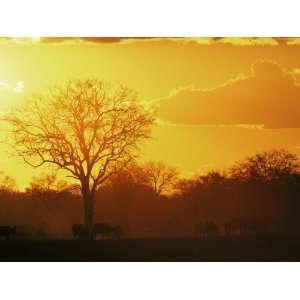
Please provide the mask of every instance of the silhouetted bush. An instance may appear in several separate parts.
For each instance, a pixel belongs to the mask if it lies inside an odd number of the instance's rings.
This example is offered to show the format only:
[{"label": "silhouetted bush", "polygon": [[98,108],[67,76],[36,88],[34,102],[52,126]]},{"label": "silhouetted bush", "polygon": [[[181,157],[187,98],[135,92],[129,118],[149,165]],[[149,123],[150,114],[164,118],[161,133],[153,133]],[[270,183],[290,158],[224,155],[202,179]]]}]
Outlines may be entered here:
[{"label": "silhouetted bush", "polygon": [[[116,174],[104,185],[97,191],[95,203],[95,223],[106,223],[123,227],[127,237],[178,237],[199,236],[199,232],[195,231],[197,224],[214,224],[204,235],[214,235],[209,232],[221,235],[298,235],[300,222],[300,174],[298,168],[298,161],[291,155],[284,151],[272,151],[274,152],[260,154],[239,163],[226,174],[213,172],[190,179],[184,179],[178,182],[173,193],[167,196],[159,195],[152,186],[143,181],[140,171],[125,170]],[[60,238],[71,237],[73,224],[83,224],[83,201],[80,195],[69,189],[58,190],[33,188],[23,192],[0,190],[0,225],[6,226],[17,226],[17,236],[40,238]],[[237,168],[241,168],[241,172],[237,172]]]}]

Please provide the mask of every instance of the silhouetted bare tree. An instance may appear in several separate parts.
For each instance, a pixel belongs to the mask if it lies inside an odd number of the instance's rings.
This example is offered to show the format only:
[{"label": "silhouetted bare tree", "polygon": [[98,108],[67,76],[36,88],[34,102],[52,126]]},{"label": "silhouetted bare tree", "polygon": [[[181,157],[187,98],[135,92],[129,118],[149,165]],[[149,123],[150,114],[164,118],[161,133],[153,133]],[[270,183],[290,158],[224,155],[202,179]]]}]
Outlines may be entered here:
[{"label": "silhouetted bare tree", "polygon": [[14,179],[7,175],[2,171],[0,171],[0,191],[4,191],[13,192],[17,190],[17,188],[16,183]]},{"label": "silhouetted bare tree", "polygon": [[52,173],[53,174],[41,174],[40,177],[34,177],[30,183],[30,186],[28,190],[37,191],[46,191],[55,190],[56,176],[56,175]]},{"label": "silhouetted bare tree", "polygon": [[144,170],[147,177],[149,183],[156,193],[160,195],[164,193],[167,193],[171,191],[174,187],[178,178],[178,172],[176,168],[169,166],[168,166],[162,162],[157,162],[151,161],[147,163],[146,163],[144,167]]},{"label": "silhouetted bare tree", "polygon": [[64,180],[59,180],[56,173],[51,173],[45,174],[47,173],[43,173],[38,177],[33,177],[31,182],[30,182],[29,186],[26,190],[28,191],[26,192],[47,192],[52,191],[57,192],[66,191],[70,191],[74,189],[73,185]]},{"label": "silhouetted bare tree", "polygon": [[208,188],[220,186],[224,184],[228,181],[228,178],[226,178],[226,175],[215,171],[211,171],[204,175],[199,176],[198,181],[202,184],[204,188]]},{"label": "silhouetted bare tree", "polygon": [[119,172],[113,175],[107,183],[113,185],[111,186],[116,185],[120,186],[122,185],[127,188],[134,186],[141,185],[149,185],[149,179],[146,173],[144,168],[135,161],[134,161],[129,164],[123,169]]},{"label": "silhouetted bare tree", "polygon": [[94,80],[74,80],[67,82],[64,86],[52,88],[49,93],[42,95],[34,95],[4,119],[9,123],[13,145],[17,155],[21,156],[27,164],[37,167],[47,164],[55,165],[59,168],[68,171],[71,177],[79,181],[81,186],[81,191],[84,201],[84,223],[91,230],[93,223],[95,190],[112,175],[132,161],[137,153],[139,142],[150,136],[151,125],[154,121],[154,112],[147,108],[138,101],[135,93],[120,84],[114,83],[105,83],[96,79]]}]

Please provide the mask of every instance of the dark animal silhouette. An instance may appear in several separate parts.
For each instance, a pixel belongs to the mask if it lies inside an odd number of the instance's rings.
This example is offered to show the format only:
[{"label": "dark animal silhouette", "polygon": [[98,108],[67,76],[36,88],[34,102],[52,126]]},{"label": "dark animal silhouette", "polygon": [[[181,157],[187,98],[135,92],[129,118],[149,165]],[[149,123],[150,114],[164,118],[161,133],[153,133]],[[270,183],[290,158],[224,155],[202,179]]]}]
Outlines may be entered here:
[{"label": "dark animal silhouette", "polygon": [[224,231],[226,236],[229,236],[240,235],[240,233],[241,233],[239,224],[236,223],[236,222],[230,221],[232,222],[226,222],[224,225]]},{"label": "dark animal silhouette", "polygon": [[80,239],[80,240],[84,239],[88,239],[90,237],[90,233],[87,227],[83,224],[73,224],[72,228],[73,238],[76,239]]},{"label": "dark animal silhouette", "polygon": [[42,222],[37,225],[36,230],[35,232],[37,237],[40,238],[46,238],[49,234],[49,227],[47,223],[46,222]]},{"label": "dark animal silhouette", "polygon": [[216,223],[215,223],[211,221],[207,222],[203,222],[195,225],[196,235],[198,237],[203,237],[201,238],[216,236],[219,234],[219,229]]},{"label": "dark animal silhouette", "polygon": [[106,223],[97,223],[99,224],[94,224],[93,229],[93,238],[96,239],[98,234],[102,236],[102,238],[110,238],[108,237],[115,238],[120,238],[122,237],[124,233],[121,227],[119,226],[112,226]]},{"label": "dark animal silhouette", "polygon": [[224,230],[226,235],[229,236],[247,236],[263,234],[265,231],[264,225],[262,222],[252,219],[239,219],[229,222],[225,223],[224,226]]},{"label": "dark animal silhouette", "polygon": [[10,237],[11,236],[16,234],[16,227],[6,226],[0,226],[0,237],[4,237],[8,240]]},{"label": "dark animal silhouette", "polygon": [[32,239],[34,236],[34,229],[33,225],[29,224],[21,224],[16,227],[17,233],[17,237],[23,239]]},{"label": "dark animal silhouette", "polygon": [[116,238],[120,238],[124,236],[124,232],[121,226],[114,226],[112,227],[111,228],[111,236],[115,237]]}]

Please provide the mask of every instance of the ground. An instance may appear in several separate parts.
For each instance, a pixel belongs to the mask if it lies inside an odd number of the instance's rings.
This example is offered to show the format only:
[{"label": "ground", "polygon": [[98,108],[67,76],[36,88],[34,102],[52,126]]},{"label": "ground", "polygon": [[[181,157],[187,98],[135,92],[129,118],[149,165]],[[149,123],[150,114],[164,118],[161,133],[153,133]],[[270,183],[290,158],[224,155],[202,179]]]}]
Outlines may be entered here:
[{"label": "ground", "polygon": [[300,261],[300,239],[282,238],[233,238],[229,239],[219,238],[205,239],[207,240],[195,239],[131,239],[109,240],[86,241],[64,240],[0,240],[0,260],[3,261]]}]

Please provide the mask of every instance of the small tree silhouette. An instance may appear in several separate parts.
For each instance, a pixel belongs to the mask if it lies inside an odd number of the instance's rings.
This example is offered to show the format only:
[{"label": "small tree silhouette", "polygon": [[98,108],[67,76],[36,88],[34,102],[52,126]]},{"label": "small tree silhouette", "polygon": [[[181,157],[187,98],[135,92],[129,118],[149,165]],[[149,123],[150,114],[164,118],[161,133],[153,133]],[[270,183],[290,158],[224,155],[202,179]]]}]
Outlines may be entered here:
[{"label": "small tree silhouette", "polygon": [[48,192],[50,191],[55,192],[70,191],[74,189],[75,187],[66,181],[64,180],[59,180],[57,177],[56,173],[43,173],[38,177],[33,177],[26,190],[28,192]]},{"label": "small tree silhouette", "polygon": [[37,167],[47,164],[55,165],[60,169],[68,171],[71,177],[79,181],[84,202],[84,223],[91,231],[93,222],[95,195],[96,189],[112,175],[116,173],[134,159],[137,153],[139,142],[150,136],[151,125],[154,121],[154,112],[137,101],[136,94],[121,84],[113,83],[105,83],[96,79],[94,80],[71,80],[62,86],[50,89],[49,93],[42,95],[34,95],[4,118],[10,126],[12,143],[17,155],[21,156],[27,164]]},{"label": "small tree silhouette", "polygon": [[147,163],[146,163],[144,167],[144,171],[148,180],[149,185],[153,188],[155,192],[159,195],[170,192],[174,188],[178,178],[178,170],[174,167],[168,166],[162,162],[157,162],[151,161]]},{"label": "small tree silhouette", "polygon": [[0,191],[14,192],[18,190],[17,189],[16,183],[14,179],[7,175],[2,171],[0,171]]}]

